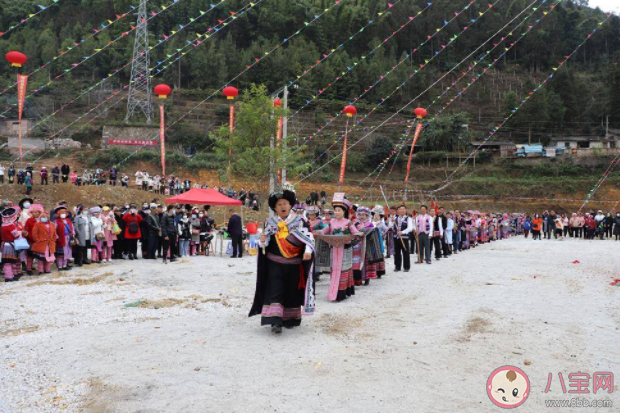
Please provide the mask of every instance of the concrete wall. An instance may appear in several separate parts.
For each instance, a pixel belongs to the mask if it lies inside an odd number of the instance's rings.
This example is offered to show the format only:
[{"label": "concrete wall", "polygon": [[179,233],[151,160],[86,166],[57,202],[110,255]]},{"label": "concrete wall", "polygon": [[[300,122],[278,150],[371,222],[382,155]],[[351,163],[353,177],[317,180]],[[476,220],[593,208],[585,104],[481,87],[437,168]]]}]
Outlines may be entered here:
[{"label": "concrete wall", "polygon": [[[18,136],[19,132],[19,123],[17,119],[12,119],[10,120],[5,120],[0,122],[0,135],[11,137]],[[28,136],[30,130],[34,124],[34,121],[31,119],[22,119],[21,127],[22,127],[22,136]]]},{"label": "concrete wall", "polygon": [[[45,140],[42,138],[30,138],[22,137],[22,151],[24,152],[28,151],[35,152],[39,152],[45,150],[46,148]],[[19,147],[19,138],[15,137],[8,138],[8,143],[7,148],[12,152],[18,151]]]}]

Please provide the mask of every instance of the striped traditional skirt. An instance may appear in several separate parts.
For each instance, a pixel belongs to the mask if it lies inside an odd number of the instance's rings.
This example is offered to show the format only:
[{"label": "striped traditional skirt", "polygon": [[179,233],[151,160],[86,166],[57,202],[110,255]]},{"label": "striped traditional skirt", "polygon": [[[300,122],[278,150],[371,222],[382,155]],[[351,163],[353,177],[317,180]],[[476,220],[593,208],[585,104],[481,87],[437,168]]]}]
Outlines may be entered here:
[{"label": "striped traditional skirt", "polygon": [[376,264],[376,273],[378,278],[380,278],[384,275],[386,274],[386,269],[385,260],[382,260],[377,263]]},{"label": "striped traditional skirt", "polygon": [[2,245],[2,263],[12,263],[19,262],[20,260],[19,255],[14,248],[13,244],[12,244],[8,242],[4,242]]},{"label": "striped traditional skirt", "polygon": [[339,283],[338,288],[337,301],[341,301],[348,297],[348,296],[355,295],[355,283],[353,273],[352,265],[352,261],[353,253],[351,248],[346,248],[345,246],[344,252],[340,275]]},{"label": "striped traditional skirt", "polygon": [[65,245],[67,246],[57,246],[56,249],[55,254],[57,258],[68,259],[72,258],[72,249],[70,245]]},{"label": "striped traditional skirt", "polygon": [[355,270],[360,270],[362,267],[362,246],[363,246],[361,242],[358,243],[352,246],[351,251],[352,249],[352,269]]}]

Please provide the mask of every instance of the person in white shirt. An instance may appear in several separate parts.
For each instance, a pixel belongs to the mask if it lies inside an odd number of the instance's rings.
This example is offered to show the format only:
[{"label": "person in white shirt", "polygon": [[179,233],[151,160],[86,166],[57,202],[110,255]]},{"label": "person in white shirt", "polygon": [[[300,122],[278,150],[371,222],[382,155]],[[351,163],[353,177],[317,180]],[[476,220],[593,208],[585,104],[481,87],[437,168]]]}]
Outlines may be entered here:
[{"label": "person in white shirt", "polygon": [[137,171],[135,174],[136,180],[135,182],[138,189],[141,189],[144,177],[142,171]]},{"label": "person in white shirt", "polygon": [[388,228],[393,229],[395,256],[395,272],[401,271],[401,263],[405,273],[410,270],[410,258],[408,238],[414,229],[413,220],[407,216],[407,210],[406,206],[402,205],[397,208],[397,216],[389,222]]},{"label": "person in white shirt", "polygon": [[0,184],[2,184],[4,183],[5,167],[2,165],[0,165]]},{"label": "person in white shirt", "polygon": [[431,252],[430,237],[432,236],[434,229],[434,223],[432,217],[427,214],[427,205],[421,205],[420,214],[416,218],[416,224],[419,246],[419,263],[423,258],[427,264],[431,264]]},{"label": "person in white shirt", "polygon": [[91,240],[91,262],[98,262],[103,261],[103,245],[105,237],[104,231],[106,227],[105,223],[101,217],[101,213],[102,209],[98,206],[94,206],[89,210],[90,218],[90,222],[92,229],[92,233],[89,233]]},{"label": "person in white shirt", "polygon": [[446,214],[447,220],[447,224],[445,232],[445,241],[447,245],[449,251],[452,251],[453,238],[454,226],[454,222],[451,211]]}]

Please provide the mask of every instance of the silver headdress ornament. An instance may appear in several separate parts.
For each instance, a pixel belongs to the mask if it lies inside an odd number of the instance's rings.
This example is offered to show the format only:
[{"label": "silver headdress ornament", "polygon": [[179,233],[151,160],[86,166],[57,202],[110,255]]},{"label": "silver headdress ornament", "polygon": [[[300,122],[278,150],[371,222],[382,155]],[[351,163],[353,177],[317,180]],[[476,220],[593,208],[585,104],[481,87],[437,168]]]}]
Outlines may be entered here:
[{"label": "silver headdress ornament", "polygon": [[282,183],[276,183],[276,186],[273,193],[270,195],[275,196],[281,196],[283,195],[285,191],[290,191],[294,193],[295,193],[295,188],[293,184],[288,182],[284,182]]}]

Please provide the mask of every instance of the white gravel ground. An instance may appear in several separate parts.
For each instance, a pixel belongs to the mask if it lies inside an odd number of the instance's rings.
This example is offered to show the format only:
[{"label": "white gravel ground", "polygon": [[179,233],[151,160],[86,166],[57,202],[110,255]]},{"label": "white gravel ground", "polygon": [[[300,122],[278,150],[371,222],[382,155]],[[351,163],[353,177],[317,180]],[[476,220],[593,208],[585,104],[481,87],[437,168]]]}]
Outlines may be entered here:
[{"label": "white gravel ground", "polygon": [[[357,290],[356,296],[342,303],[327,302],[327,276],[318,285],[318,315],[304,320],[301,327],[274,337],[258,318],[247,318],[255,283],[255,257],[234,260],[216,257],[195,257],[164,266],[159,262],[127,261],[91,266],[0,286],[0,412],[50,413],[61,412],[113,413],[296,412],[500,412],[489,400],[484,386],[491,372],[502,365],[516,365],[528,374],[532,393],[519,412],[620,411],[620,391],[583,395],[588,399],[613,401],[614,408],[589,409],[545,408],[545,399],[569,399],[576,395],[562,394],[557,373],[612,371],[620,375],[620,287],[610,286],[611,278],[620,278],[620,241],[535,241],[516,238],[490,244],[429,265],[415,266],[410,273],[393,273],[390,261],[387,276]],[[549,395],[544,393],[549,373],[555,374]]]}]

